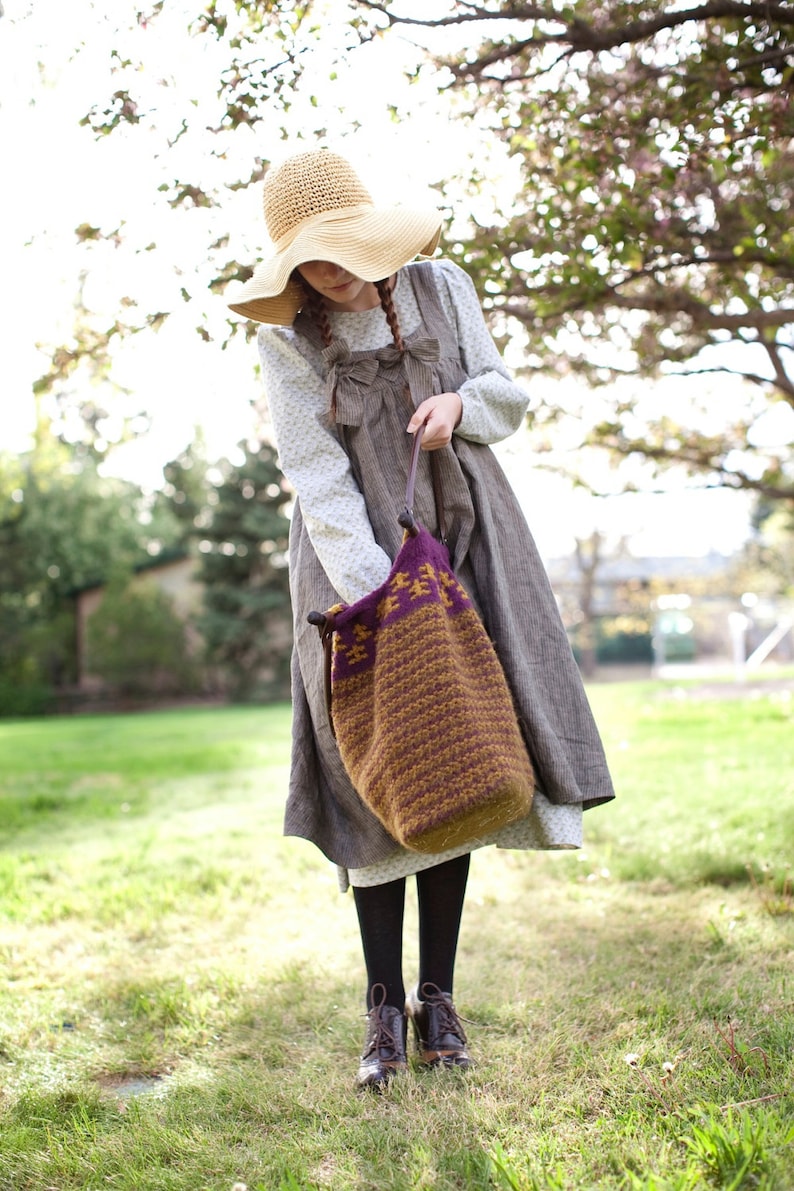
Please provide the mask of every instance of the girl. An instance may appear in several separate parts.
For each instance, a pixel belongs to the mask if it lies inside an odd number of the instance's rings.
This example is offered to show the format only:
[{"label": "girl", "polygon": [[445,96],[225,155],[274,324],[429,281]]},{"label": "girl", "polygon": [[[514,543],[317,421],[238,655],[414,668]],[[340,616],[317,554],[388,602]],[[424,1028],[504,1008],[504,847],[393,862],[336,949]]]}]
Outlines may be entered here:
[{"label": "girl", "polygon": [[[431,259],[440,238],[438,211],[377,206],[347,161],[326,149],[296,154],[265,176],[263,210],[273,250],[229,306],[261,324],[258,349],[282,468],[297,494],[290,539],[290,576],[294,616],[292,768],[284,832],[310,839],[338,866],[342,889],[352,885],[367,972],[367,1033],[358,1073],[358,1086],[380,1089],[406,1065],[406,1031],[411,1020],[420,1063],[448,1068],[468,1068],[467,1039],[452,1000],[455,959],[471,850],[486,844],[512,848],[571,848],[581,846],[581,810],[614,797],[604,754],[545,572],[518,503],[488,445],[514,433],[524,417],[528,399],[508,374],[486,328],[471,280],[455,264]],[[394,512],[405,485],[410,443],[406,436],[425,423],[422,450],[437,452],[450,554],[456,573],[478,608],[504,667],[537,775],[537,788],[530,816],[479,841],[436,856],[420,856],[400,848],[360,800],[341,763],[326,715],[322,650],[307,613],[360,599],[386,579],[402,538]],[[405,878],[416,875],[419,913],[419,980],[406,996],[401,965]],[[414,506],[419,520],[433,533],[438,527],[427,456],[418,474]]]}]

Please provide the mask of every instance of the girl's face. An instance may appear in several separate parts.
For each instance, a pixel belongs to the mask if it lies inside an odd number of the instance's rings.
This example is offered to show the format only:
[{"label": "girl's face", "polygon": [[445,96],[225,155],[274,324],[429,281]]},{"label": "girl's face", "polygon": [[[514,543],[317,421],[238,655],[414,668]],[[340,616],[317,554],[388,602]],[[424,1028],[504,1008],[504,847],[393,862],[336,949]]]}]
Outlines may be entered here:
[{"label": "girl's face", "polygon": [[357,278],[336,264],[324,261],[309,261],[299,266],[297,271],[306,282],[325,299],[330,309],[345,312],[360,311],[373,308],[379,305],[379,296],[374,284]]}]

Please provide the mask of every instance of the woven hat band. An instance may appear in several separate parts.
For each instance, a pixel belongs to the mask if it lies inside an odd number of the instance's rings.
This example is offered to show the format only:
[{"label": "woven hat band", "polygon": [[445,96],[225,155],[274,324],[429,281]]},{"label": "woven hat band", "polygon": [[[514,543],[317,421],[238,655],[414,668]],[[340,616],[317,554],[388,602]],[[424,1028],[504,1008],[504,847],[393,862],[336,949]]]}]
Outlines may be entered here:
[{"label": "woven hat band", "polygon": [[346,223],[356,216],[370,214],[374,211],[373,203],[369,202],[328,211],[321,211],[297,223],[273,243],[277,254],[282,252],[291,246],[299,234],[309,231],[316,226],[322,226],[332,232],[334,223]]}]

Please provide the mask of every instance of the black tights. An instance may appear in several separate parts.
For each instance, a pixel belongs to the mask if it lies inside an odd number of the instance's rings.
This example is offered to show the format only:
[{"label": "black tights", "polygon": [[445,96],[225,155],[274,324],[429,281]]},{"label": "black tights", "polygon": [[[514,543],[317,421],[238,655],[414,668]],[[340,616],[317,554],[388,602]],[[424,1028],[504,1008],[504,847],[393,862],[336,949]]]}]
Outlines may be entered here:
[{"label": "black tights", "polygon": [[[468,854],[421,871],[416,875],[419,919],[419,988],[427,981],[436,984],[441,990],[452,994],[458,938],[469,868],[470,858]],[[402,970],[403,929],[406,878],[371,887],[353,887],[368,978],[367,1007],[371,1005],[371,988],[377,983],[386,987],[386,1003],[403,1010],[405,995]]]}]

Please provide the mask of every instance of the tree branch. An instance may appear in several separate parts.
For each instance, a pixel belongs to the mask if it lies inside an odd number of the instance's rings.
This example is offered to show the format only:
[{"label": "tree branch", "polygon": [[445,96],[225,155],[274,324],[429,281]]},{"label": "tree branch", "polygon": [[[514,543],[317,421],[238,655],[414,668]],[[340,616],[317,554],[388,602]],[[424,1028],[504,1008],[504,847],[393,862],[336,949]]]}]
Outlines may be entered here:
[{"label": "tree branch", "polygon": [[[657,296],[647,295],[624,295],[617,292],[617,286],[605,286],[598,302],[598,306],[611,306],[627,310],[637,310],[656,315],[685,314],[699,329],[737,331],[748,328],[757,329],[780,328],[794,323],[794,308],[782,307],[771,310],[754,310],[742,315],[734,315],[713,311],[707,306],[698,302],[687,291],[671,290]],[[552,324],[558,322],[561,314],[583,313],[593,308],[593,298],[584,298],[580,301],[565,303],[564,308],[540,316],[527,305],[527,291],[510,295],[515,301],[507,301],[495,308],[529,327],[539,322]],[[548,288],[538,293],[553,292]]]},{"label": "tree branch", "polygon": [[748,310],[746,314],[738,315],[712,311],[709,307],[695,300],[690,294],[680,291],[671,291],[657,298],[633,295],[626,296],[613,292],[604,301],[621,309],[639,309],[648,313],[661,314],[681,313],[689,317],[696,326],[713,330],[739,331],[744,328],[778,328],[794,323],[794,308],[780,307],[773,310]]},{"label": "tree branch", "polygon": [[780,344],[764,339],[761,341],[773,366],[777,385],[794,406],[794,383],[787,373],[780,354]]},{"label": "tree branch", "polygon": [[[692,377],[710,375],[723,375],[734,376],[761,387],[773,385],[780,389],[785,399],[794,407],[794,386],[783,371],[777,374],[776,378],[767,377],[748,371],[724,367],[676,369],[666,374],[672,376]],[[763,343],[764,348],[769,346]]]},{"label": "tree branch", "polygon": [[[531,37],[512,41],[504,40],[473,61],[451,68],[458,78],[474,77],[490,66],[519,56],[529,49],[562,44],[568,45],[567,54],[588,52],[595,54],[621,46],[649,40],[662,31],[674,29],[688,23],[717,20],[725,17],[741,20],[753,18],[767,22],[773,20],[785,27],[794,27],[794,10],[790,4],[747,2],[743,0],[715,0],[686,9],[668,11],[652,18],[596,29],[592,23],[577,17],[566,21],[554,8],[530,5],[495,11],[472,6],[472,11],[434,20],[395,16],[386,5],[368,0],[358,0],[365,7],[383,14],[391,26],[400,24],[431,28],[454,26],[470,22],[494,20],[521,22],[545,22],[561,28],[559,32],[533,32]],[[785,59],[787,50],[780,55]]]},{"label": "tree branch", "polygon": [[[730,488],[739,491],[751,491],[775,500],[782,500],[794,503],[794,483],[774,483],[763,478],[756,478],[745,473],[728,469],[724,463],[706,454],[677,443],[674,447],[655,446],[642,440],[633,440],[617,435],[608,442],[609,448],[626,457],[634,453],[658,462],[681,464],[701,473],[711,471],[720,477],[719,487]],[[604,438],[592,440],[597,444],[607,445]]]},{"label": "tree branch", "polygon": [[432,19],[396,16],[385,3],[379,3],[374,0],[356,0],[359,6],[385,16],[391,27],[398,25],[408,25],[429,28],[439,28],[486,20],[527,19],[560,21],[559,15],[549,9],[530,7],[524,13],[518,14],[492,11],[473,4],[463,4],[458,0],[459,6],[472,10],[442,18]]},{"label": "tree branch", "polygon": [[431,28],[448,27],[476,21],[541,21],[564,26],[565,33],[543,34],[523,43],[542,46],[566,38],[575,51],[602,51],[622,44],[649,39],[659,32],[691,22],[732,17],[738,19],[754,18],[766,21],[773,19],[783,25],[794,26],[794,11],[790,4],[741,0],[715,0],[686,9],[672,10],[652,18],[614,26],[599,32],[587,21],[576,17],[567,22],[553,6],[519,5],[493,10],[472,4],[458,5],[471,10],[436,19],[395,15],[388,4],[369,0],[358,0],[359,5],[386,17],[390,25],[407,25]]}]

